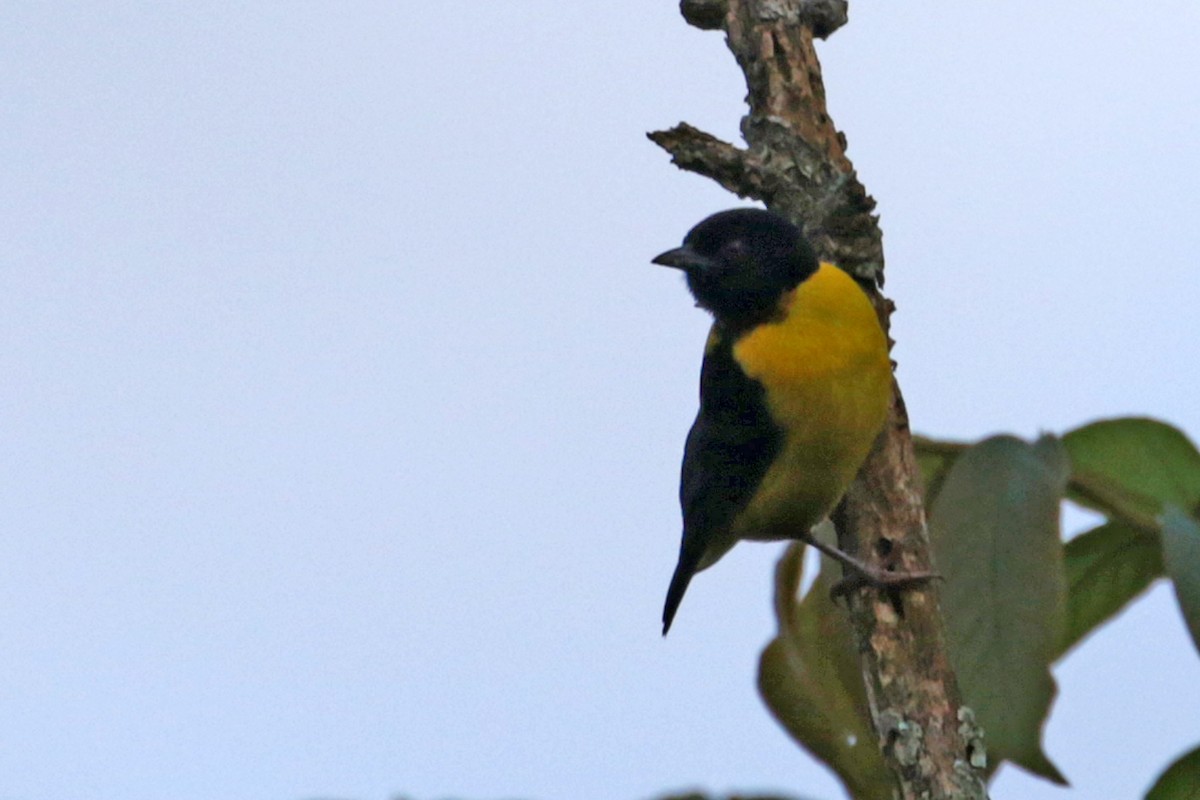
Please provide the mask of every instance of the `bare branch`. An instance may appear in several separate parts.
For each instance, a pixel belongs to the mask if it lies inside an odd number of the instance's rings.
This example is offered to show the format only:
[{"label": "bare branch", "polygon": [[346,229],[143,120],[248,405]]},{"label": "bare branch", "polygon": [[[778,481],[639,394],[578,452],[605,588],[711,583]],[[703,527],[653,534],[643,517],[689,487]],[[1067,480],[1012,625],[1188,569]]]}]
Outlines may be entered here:
[{"label": "bare branch", "polygon": [[[802,224],[819,254],[874,285],[882,286],[883,262],[882,238],[872,200],[860,182],[846,154],[846,141],[827,114],[823,81],[812,39],[829,34],[846,21],[846,3],[841,0],[682,0],[681,9],[689,23],[707,29],[721,27],[747,81],[749,112],[740,126],[748,147],[743,150],[685,124],[649,135],[680,167],[710,177],[739,196],[760,199],[775,211]],[[986,798],[986,791],[979,767],[983,759],[981,735],[968,708],[961,708],[956,682],[947,657],[938,603],[937,583],[898,595],[864,587],[851,593],[850,608],[862,657],[863,673],[881,749],[898,782],[903,800]],[[931,562],[919,478],[904,401],[896,386],[891,416],[874,450],[834,516],[841,548],[880,568],[916,572],[929,569]],[[886,330],[893,305],[876,290],[871,295]]]},{"label": "bare branch", "polygon": [[727,10],[726,0],[681,0],[680,7],[681,12],[687,22],[692,25],[703,30],[718,30],[722,28],[724,17]]},{"label": "bare branch", "polygon": [[728,190],[741,196],[764,200],[774,192],[764,186],[764,182],[773,178],[750,153],[685,123],[681,123],[668,130],[648,133],[647,137],[671,154],[673,163],[682,169],[698,173],[714,180]]},{"label": "bare branch", "polygon": [[812,30],[814,36],[821,39],[825,39],[848,21],[848,0],[807,0],[802,3],[804,19]]}]

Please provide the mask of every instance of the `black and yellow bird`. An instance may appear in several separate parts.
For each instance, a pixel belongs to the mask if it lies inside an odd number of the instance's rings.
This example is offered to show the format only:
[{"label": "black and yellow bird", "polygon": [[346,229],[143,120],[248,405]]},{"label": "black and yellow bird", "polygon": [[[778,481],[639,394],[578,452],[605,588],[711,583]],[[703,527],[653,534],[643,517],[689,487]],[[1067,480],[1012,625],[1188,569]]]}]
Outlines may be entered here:
[{"label": "black and yellow bird", "polygon": [[[678,563],[670,583],[663,614],[663,635],[667,633],[693,574],[714,564],[740,540],[812,539],[808,531],[825,518],[841,498],[867,456],[886,419],[891,397],[891,369],[886,338],[867,295],[848,274],[828,263],[820,263],[797,227],[773,213],[756,209],[736,209],[709,216],[687,233],[682,246],[656,256],[653,263],[681,269],[698,306],[712,313],[714,320],[706,345],[700,380],[700,408],[685,445],[680,492],[684,530]],[[856,560],[838,552],[852,566]]]}]

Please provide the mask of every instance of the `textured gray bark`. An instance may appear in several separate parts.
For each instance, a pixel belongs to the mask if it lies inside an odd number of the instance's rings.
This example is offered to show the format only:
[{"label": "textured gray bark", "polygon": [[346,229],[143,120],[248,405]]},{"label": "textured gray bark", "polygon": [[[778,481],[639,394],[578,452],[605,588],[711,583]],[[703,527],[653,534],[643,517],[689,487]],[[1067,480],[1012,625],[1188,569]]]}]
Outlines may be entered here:
[{"label": "textured gray bark", "polygon": [[[867,285],[886,330],[893,305],[877,289],[884,284],[882,239],[874,206],[846,155],[846,141],[827,114],[822,76],[813,41],[827,36],[846,22],[846,3],[841,0],[682,0],[681,11],[688,22],[703,29],[721,29],[747,80],[749,112],[740,126],[748,148],[742,149],[685,124],[649,134],[681,168],[708,176],[736,194],[764,201],[771,209],[802,225],[819,255],[856,275]],[[868,587],[854,589],[847,598],[862,658],[863,673],[881,751],[897,779],[898,796],[907,800],[984,798],[982,734],[961,702],[947,655],[935,581],[911,590],[887,592]],[[882,569],[916,573],[930,569],[930,556],[919,476],[906,410],[897,385],[890,419],[866,464],[834,516],[841,548]]]}]

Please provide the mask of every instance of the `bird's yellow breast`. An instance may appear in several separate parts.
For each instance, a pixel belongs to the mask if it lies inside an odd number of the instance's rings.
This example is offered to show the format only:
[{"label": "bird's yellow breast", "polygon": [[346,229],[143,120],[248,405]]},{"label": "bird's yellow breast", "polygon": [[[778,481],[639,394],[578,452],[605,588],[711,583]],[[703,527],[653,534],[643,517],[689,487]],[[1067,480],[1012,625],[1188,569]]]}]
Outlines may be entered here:
[{"label": "bird's yellow breast", "polygon": [[782,448],[744,510],[734,520],[732,533],[740,538],[769,539],[794,537],[797,528],[806,529],[821,521],[832,509],[855,476],[884,423],[891,398],[891,370],[886,339],[866,294],[848,275],[833,265],[823,263],[817,271],[781,300],[781,319],[752,328],[733,345],[733,355],[744,373],[764,386],[769,414],[785,433]]}]

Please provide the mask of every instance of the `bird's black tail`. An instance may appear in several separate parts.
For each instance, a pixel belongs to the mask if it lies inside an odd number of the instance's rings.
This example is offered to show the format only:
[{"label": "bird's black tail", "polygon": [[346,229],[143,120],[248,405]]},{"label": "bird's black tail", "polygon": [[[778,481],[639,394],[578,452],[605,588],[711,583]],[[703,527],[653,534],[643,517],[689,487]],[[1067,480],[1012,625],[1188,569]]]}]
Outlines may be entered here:
[{"label": "bird's black tail", "polygon": [[681,548],[680,557],[669,586],[663,612],[663,627],[662,636],[666,636],[685,593],[692,578],[696,571],[699,560],[699,554],[693,556],[688,553],[686,548]]}]

